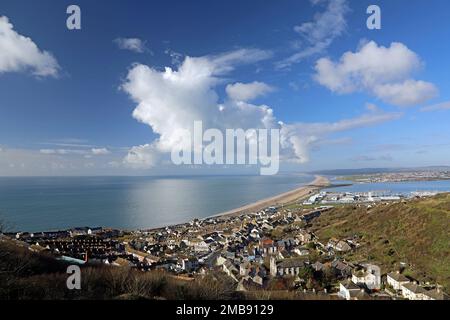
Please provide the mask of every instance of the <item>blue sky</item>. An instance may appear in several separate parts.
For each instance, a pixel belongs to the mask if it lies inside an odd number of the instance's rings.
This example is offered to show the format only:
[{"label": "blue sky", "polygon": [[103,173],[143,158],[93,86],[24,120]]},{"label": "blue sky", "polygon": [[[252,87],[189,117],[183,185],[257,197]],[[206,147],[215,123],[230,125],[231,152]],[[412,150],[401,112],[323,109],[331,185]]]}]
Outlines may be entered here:
[{"label": "blue sky", "polygon": [[[174,168],[157,159],[170,147],[169,136],[182,123],[168,124],[163,117],[179,116],[179,110],[186,110],[206,121],[213,121],[206,105],[197,109],[198,99],[214,108],[223,104],[233,113],[226,122],[236,118],[243,127],[255,123],[265,116],[262,105],[273,110],[273,123],[284,122],[290,137],[295,136],[300,140],[287,140],[286,157],[281,169],[306,171],[315,169],[449,165],[450,129],[450,79],[448,75],[450,50],[450,4],[447,0],[339,1],[330,4],[328,0],[267,2],[253,1],[44,1],[2,0],[0,4],[1,27],[8,32],[8,37],[0,33],[0,175],[155,174],[199,172],[206,168]],[[198,87],[191,86],[186,74],[179,73],[187,57],[201,58],[215,68]],[[78,4],[82,13],[82,30],[67,30],[66,25],[66,8],[71,4]],[[380,5],[382,15],[382,30],[368,30],[366,8],[372,4]],[[160,79],[167,75],[163,67],[171,67],[186,84],[179,91],[194,92],[178,96],[178,90],[170,90],[174,84]],[[237,88],[246,95],[251,90],[251,98],[234,97],[227,91],[236,83],[244,85]],[[239,114],[243,102],[253,111]],[[196,59],[191,69],[196,73],[202,65]],[[148,107],[170,99],[170,105]],[[150,96],[145,92],[157,88],[158,92]],[[132,113],[142,104],[139,116]],[[233,169],[214,168],[225,173]]]}]

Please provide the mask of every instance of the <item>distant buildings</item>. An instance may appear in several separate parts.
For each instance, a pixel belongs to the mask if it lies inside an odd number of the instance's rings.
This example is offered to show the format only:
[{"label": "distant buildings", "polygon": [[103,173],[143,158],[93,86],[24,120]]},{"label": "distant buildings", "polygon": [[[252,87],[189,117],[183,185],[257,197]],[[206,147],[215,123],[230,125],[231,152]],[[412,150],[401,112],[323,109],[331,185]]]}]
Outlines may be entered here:
[{"label": "distant buildings", "polygon": [[403,199],[409,198],[429,196],[435,195],[439,192],[423,191],[425,192],[415,192],[396,194],[389,191],[372,191],[368,192],[322,192],[318,194],[312,196],[307,200],[302,203],[305,205],[316,205],[320,204],[324,205],[341,204],[370,203],[388,202],[399,201]]}]

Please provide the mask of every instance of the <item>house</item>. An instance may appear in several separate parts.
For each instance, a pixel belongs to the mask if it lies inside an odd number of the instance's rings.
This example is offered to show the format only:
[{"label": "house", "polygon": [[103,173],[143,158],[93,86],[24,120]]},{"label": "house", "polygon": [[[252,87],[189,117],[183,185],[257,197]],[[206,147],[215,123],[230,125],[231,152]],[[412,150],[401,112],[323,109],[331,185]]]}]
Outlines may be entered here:
[{"label": "house", "polygon": [[310,266],[315,270],[313,271],[321,272],[325,270],[326,268],[326,266],[320,262],[318,261],[315,262],[315,263]]},{"label": "house", "polygon": [[257,274],[252,277],[251,278],[254,283],[259,285],[262,286],[263,286],[263,281],[264,281],[263,277],[262,277],[258,274]]},{"label": "house", "polygon": [[311,233],[305,231],[301,231],[298,235],[297,238],[304,244],[311,242],[313,237]]},{"label": "house", "polygon": [[275,257],[272,256],[270,259],[270,272],[273,277],[278,276],[286,276],[290,275],[297,276],[300,272],[300,270],[304,268],[306,263],[302,260],[298,259],[287,259],[280,261],[276,261]]},{"label": "house", "polygon": [[228,260],[224,262],[222,266],[222,270],[230,277],[235,281],[238,282],[237,276],[239,273],[239,271],[230,260]]},{"label": "house", "polygon": [[142,261],[150,265],[153,264],[158,263],[161,259],[158,257],[148,254],[147,256],[146,254],[144,261]]},{"label": "house", "polygon": [[198,259],[191,257],[184,259],[181,260],[181,269],[184,271],[189,272],[187,273],[193,272],[197,270],[199,266],[199,262]]},{"label": "house", "polygon": [[202,240],[203,241],[194,242],[194,250],[197,252],[205,252],[210,250],[209,244]]},{"label": "house", "polygon": [[243,262],[245,263],[241,263],[239,267],[240,267],[239,270],[240,276],[247,276],[249,274],[249,270],[251,267],[251,263],[249,262]]},{"label": "house", "polygon": [[352,249],[348,243],[342,240],[335,244],[334,249],[339,252],[346,252],[351,250]]},{"label": "house", "polygon": [[393,289],[397,290],[401,290],[401,287],[405,284],[409,283],[410,281],[408,278],[399,272],[393,272],[387,274],[387,284],[391,286]]},{"label": "house", "polygon": [[271,226],[269,223],[265,222],[261,225],[262,230],[265,231],[269,231],[273,230],[272,224]]},{"label": "house", "polygon": [[224,264],[224,263],[227,259],[226,258],[222,256],[218,256],[216,259],[216,266],[220,266]]},{"label": "house", "polygon": [[346,204],[355,202],[356,201],[356,197],[352,195],[347,195],[339,199],[339,202],[342,203],[346,203]]},{"label": "house", "polygon": [[231,251],[225,251],[225,253],[223,254],[226,259],[235,259],[236,257],[236,253]]},{"label": "house", "polygon": [[293,249],[294,246],[296,246],[296,243],[294,239],[282,239],[284,240],[277,241],[276,245],[277,245],[279,251],[285,250],[289,251]]},{"label": "house", "polygon": [[308,256],[310,253],[308,249],[304,248],[297,248],[293,250],[293,252],[300,256]]},{"label": "house", "polygon": [[95,235],[101,233],[103,231],[102,227],[96,227],[94,228],[90,228],[87,230],[87,234],[90,235]]},{"label": "house", "polygon": [[239,282],[236,288],[236,291],[244,292],[245,291],[259,290],[261,289],[263,284],[261,280],[263,279],[255,278],[257,277],[252,278],[248,276],[247,277],[243,277]]},{"label": "house", "polygon": [[348,279],[340,283],[338,295],[340,297],[347,300],[358,300],[367,299],[368,297],[367,293],[364,290]]},{"label": "house", "polygon": [[347,278],[351,276],[352,274],[352,267],[346,263],[340,260],[334,260],[331,265],[335,274],[339,277],[343,278]]},{"label": "house", "polygon": [[88,233],[89,228],[85,227],[81,228],[75,228],[70,230],[70,236],[73,237],[85,235],[89,234]]},{"label": "house", "polygon": [[425,301],[426,300],[450,300],[450,296],[444,292],[439,288],[435,288],[437,289],[430,290],[425,292],[423,297]]},{"label": "house", "polygon": [[371,290],[379,290],[381,286],[381,272],[380,267],[372,264],[364,264],[360,270],[354,270],[352,273],[352,282],[360,286],[364,286]]},{"label": "house", "polygon": [[405,284],[401,286],[402,296],[407,299],[412,300],[424,300],[425,296],[424,295],[426,291],[426,290],[419,285],[419,284],[412,282]]},{"label": "house", "polygon": [[321,215],[321,211],[317,210],[316,211],[310,212],[302,215],[302,220],[308,223],[312,220],[320,216]]},{"label": "house", "polygon": [[260,231],[258,229],[254,228],[255,229],[252,229],[250,233],[250,237],[254,239],[260,239]]},{"label": "house", "polygon": [[269,239],[264,239],[260,240],[260,246],[262,251],[262,255],[265,256],[276,254],[278,250],[278,247],[275,245],[273,240]]},{"label": "house", "polygon": [[[253,278],[258,276],[262,279],[263,279],[267,276],[267,271],[263,265],[258,264],[254,263],[245,262],[240,264],[240,266],[239,273],[241,277],[251,276],[255,283],[256,282]],[[262,286],[262,280],[260,281],[258,280],[261,284]]]},{"label": "house", "polygon": [[38,237],[46,239],[69,238],[67,237],[70,237],[70,232],[66,231],[52,231],[48,232],[45,232],[33,234],[31,234],[31,237]]}]

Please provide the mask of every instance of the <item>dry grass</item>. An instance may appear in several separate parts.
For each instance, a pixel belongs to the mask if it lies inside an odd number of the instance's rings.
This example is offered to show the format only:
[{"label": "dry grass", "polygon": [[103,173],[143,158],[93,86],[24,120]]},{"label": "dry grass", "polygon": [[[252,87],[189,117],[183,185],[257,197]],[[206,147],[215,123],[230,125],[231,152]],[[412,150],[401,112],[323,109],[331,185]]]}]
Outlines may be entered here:
[{"label": "dry grass", "polygon": [[197,278],[193,281],[179,281],[163,271],[142,272],[128,268],[124,268],[104,266],[82,268],[81,279],[81,290],[68,290],[66,286],[67,274],[65,273],[67,265],[48,256],[34,253],[8,242],[0,242],[0,299],[13,300],[50,300],[83,299],[95,300],[112,299],[158,299],[181,300],[202,300],[235,299],[239,297],[234,290],[235,285],[231,283],[222,275],[209,275]]}]

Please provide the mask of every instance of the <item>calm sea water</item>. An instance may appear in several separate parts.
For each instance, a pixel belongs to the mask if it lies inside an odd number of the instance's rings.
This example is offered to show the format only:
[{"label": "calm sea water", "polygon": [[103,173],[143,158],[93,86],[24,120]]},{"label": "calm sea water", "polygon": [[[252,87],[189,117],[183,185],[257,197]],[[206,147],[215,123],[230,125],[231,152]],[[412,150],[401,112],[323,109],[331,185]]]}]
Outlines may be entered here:
[{"label": "calm sea water", "polygon": [[16,230],[37,231],[62,229],[81,226],[100,226],[131,229],[150,228],[185,222],[197,217],[202,218],[236,208],[298,187],[313,180],[313,176],[303,175],[280,175],[267,177],[259,176],[169,177],[158,178],[152,177],[75,177],[23,178],[0,178],[0,219],[6,222],[10,229]]},{"label": "calm sea water", "polygon": [[[450,180],[442,180],[438,181],[429,181],[407,182],[376,183],[356,183],[350,186],[333,188],[329,188],[325,191],[336,192],[358,192],[381,191],[386,191],[397,194],[404,194],[413,192],[418,191],[425,191],[450,192]],[[331,181],[334,183],[349,183],[349,181]]]}]

